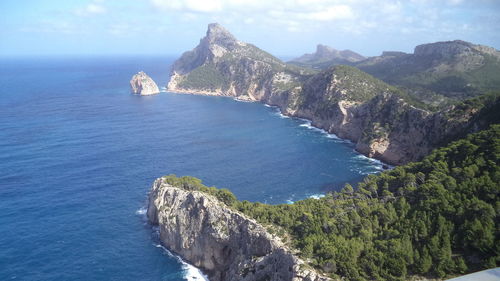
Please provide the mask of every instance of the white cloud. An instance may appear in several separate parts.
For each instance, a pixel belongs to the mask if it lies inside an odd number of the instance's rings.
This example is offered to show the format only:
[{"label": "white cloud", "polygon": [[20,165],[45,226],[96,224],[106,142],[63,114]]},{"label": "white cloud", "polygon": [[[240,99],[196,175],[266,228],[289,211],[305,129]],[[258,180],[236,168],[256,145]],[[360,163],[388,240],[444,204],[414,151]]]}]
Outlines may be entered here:
[{"label": "white cloud", "polygon": [[[464,0],[339,0],[202,0],[149,0],[153,7],[182,21],[189,15],[201,23],[216,21],[223,23],[254,25],[262,27],[272,27],[292,32],[313,32],[318,29],[343,31],[344,33],[367,34],[378,33],[391,34],[401,34],[413,31],[418,33],[433,32],[441,30],[449,30],[449,27],[444,28],[442,19],[447,18],[452,14],[457,14],[457,9],[463,9]],[[458,29],[462,22],[457,22]]]},{"label": "white cloud", "polygon": [[103,2],[100,0],[95,0],[81,8],[79,8],[74,11],[76,15],[81,16],[89,16],[102,14],[106,14],[108,12],[107,11],[106,7],[101,4]]},{"label": "white cloud", "polygon": [[112,35],[119,37],[125,37],[131,34],[137,33],[141,33],[142,31],[142,27],[135,24],[125,23],[115,23],[117,24],[112,24],[107,27],[107,32]]},{"label": "white cloud", "polygon": [[205,13],[218,12],[222,10],[223,4],[221,0],[184,0],[186,1],[178,0],[151,0],[152,4],[157,8],[167,11],[177,11],[198,12]]},{"label": "white cloud", "polygon": [[448,0],[448,3],[452,5],[458,5],[462,3],[464,1],[462,0]]},{"label": "white cloud", "polygon": [[353,12],[350,6],[344,5],[337,5],[331,6],[326,8],[319,11],[312,12],[308,13],[299,14],[299,16],[305,19],[311,20],[324,21],[329,21],[341,19],[350,19],[354,18]]},{"label": "white cloud", "polygon": [[82,32],[82,30],[78,28],[78,26],[70,22],[58,20],[41,20],[38,24],[34,25],[27,25],[20,27],[19,31],[23,32],[34,33],[52,33],[63,34],[67,35],[74,34],[78,32]]},{"label": "white cloud", "polygon": [[106,8],[101,5],[95,4],[96,3],[92,3],[88,5],[87,5],[86,9],[85,9],[87,13],[92,14],[103,14],[107,12]]}]

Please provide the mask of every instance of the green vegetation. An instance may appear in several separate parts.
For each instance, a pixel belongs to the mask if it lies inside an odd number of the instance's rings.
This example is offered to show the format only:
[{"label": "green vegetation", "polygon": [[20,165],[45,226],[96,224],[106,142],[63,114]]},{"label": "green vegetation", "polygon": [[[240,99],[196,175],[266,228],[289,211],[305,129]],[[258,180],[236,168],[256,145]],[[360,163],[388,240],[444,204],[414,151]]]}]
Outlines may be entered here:
[{"label": "green vegetation", "polygon": [[[295,105],[297,108],[304,107],[315,107],[314,112],[315,116],[320,116],[324,118],[329,118],[336,115],[337,103],[342,100],[361,103],[370,101],[383,93],[389,93],[399,97],[407,103],[416,107],[430,110],[429,106],[421,102],[402,90],[392,86],[354,67],[343,65],[338,65],[312,76],[303,85],[303,89],[296,99]],[[335,91],[331,90],[334,85]]]},{"label": "green vegetation", "polygon": [[228,191],[203,186],[199,180],[190,177],[178,178],[171,176],[166,177],[167,181],[177,186],[204,191],[216,196],[229,206],[240,211],[264,224],[272,224],[286,231],[294,247],[299,250],[301,256],[308,259],[313,266],[335,277],[344,276],[349,280],[403,280],[412,275],[445,277],[500,265],[499,221],[500,205],[500,125],[493,125],[490,129],[474,134],[435,151],[420,162],[413,163],[376,175],[367,176],[355,189],[348,184],[339,192],[331,193],[321,199],[306,199],[293,204],[271,205],[236,200]]},{"label": "green vegetation", "polygon": [[458,103],[454,106],[453,110],[446,112],[448,119],[457,119],[462,118],[472,112],[480,112],[480,117],[483,122],[492,123],[497,123],[500,119],[500,113],[498,110],[498,106],[500,103],[500,91],[496,91],[494,92],[490,92],[484,95],[477,97],[465,100]]},{"label": "green vegetation", "polygon": [[191,71],[187,76],[183,78],[179,84],[179,86],[189,89],[204,89],[212,90],[221,89],[225,87],[229,84],[226,77],[216,68],[214,64],[210,63],[206,63]]},{"label": "green vegetation", "polygon": [[[421,100],[429,96],[423,89],[444,97],[456,100],[461,100],[480,95],[488,91],[500,89],[500,59],[492,55],[485,53],[478,53],[482,59],[480,66],[475,68],[462,66],[462,62],[467,63],[468,57],[449,59],[444,59],[435,62],[435,58],[413,57],[413,55],[408,55],[395,57],[369,62],[363,61],[356,66],[367,72],[388,83],[411,89],[415,93],[424,93],[424,97],[415,96]],[[434,102],[438,99],[434,98]]]},{"label": "green vegetation", "polygon": [[219,200],[229,206],[233,206],[237,201],[237,200],[233,193],[226,189],[218,189],[214,187],[208,187],[202,184],[201,180],[197,178],[187,176],[179,178],[172,174],[173,175],[164,176],[163,179],[168,184],[178,187],[191,191],[195,190],[204,192],[216,197]]}]

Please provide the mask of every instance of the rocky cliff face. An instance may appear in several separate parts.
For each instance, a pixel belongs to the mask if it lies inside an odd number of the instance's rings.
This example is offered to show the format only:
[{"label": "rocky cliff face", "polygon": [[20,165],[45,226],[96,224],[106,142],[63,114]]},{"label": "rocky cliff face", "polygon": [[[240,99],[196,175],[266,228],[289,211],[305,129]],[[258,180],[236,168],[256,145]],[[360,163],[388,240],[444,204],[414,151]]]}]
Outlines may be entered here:
[{"label": "rocky cliff face", "polygon": [[160,178],[154,182],[149,197],[149,204],[147,212],[148,218],[152,224],[159,225],[160,239],[165,246],[208,274],[210,281],[253,281],[258,280],[279,281],[326,281],[331,279],[322,276],[313,270],[306,269],[305,263],[291,253],[279,238],[268,233],[265,228],[253,220],[231,209],[211,195],[198,191],[191,191],[170,185]]},{"label": "rocky cliff face", "polygon": [[252,45],[239,41],[219,24],[209,24],[206,36],[200,40],[200,44],[194,49],[183,54],[173,65],[168,90],[175,92],[191,92],[203,94],[213,94],[236,97],[249,100],[259,100],[268,90],[275,70],[286,69],[286,64]]},{"label": "rocky cliff face", "polygon": [[269,104],[279,106],[284,114],[312,120],[312,125],[352,141],[356,144],[356,150],[370,157],[376,158],[388,163],[397,165],[421,159],[432,150],[468,133],[487,128],[490,123],[485,119],[494,120],[495,117],[482,117],[500,106],[500,100],[492,98],[485,109],[471,107],[465,110],[460,110],[455,106],[442,111],[432,112],[414,106],[402,92],[352,67],[344,66],[337,66],[313,76],[306,81],[298,88],[282,92],[274,89],[274,95],[266,96],[263,101]]},{"label": "rocky cliff face", "polygon": [[140,72],[134,75],[130,81],[131,90],[133,94],[146,95],[150,95],[157,94],[160,92],[158,87],[156,83],[145,73],[141,70]]},{"label": "rocky cliff face", "polygon": [[[217,24],[210,24],[206,35],[195,49],[186,53],[174,64],[170,81],[168,87],[170,91],[228,96],[248,100],[258,101],[279,107],[284,114],[310,119],[313,125],[355,142],[357,150],[371,157],[375,157],[391,164],[402,164],[420,159],[433,149],[444,144],[456,135],[474,131],[484,127],[472,125],[476,111],[462,112],[461,118],[449,118],[451,108],[436,113],[423,109],[418,100],[356,68],[347,66],[336,66],[317,72],[287,64],[252,45],[238,41],[226,30]],[[378,67],[386,62],[397,61],[412,61],[414,56],[425,57],[441,57],[450,53],[453,58],[461,55],[467,47],[476,53],[478,46],[453,41],[430,46],[421,46],[416,49],[416,55],[390,52],[381,57],[370,60]],[[423,61],[419,67],[430,67]],[[429,63],[437,63],[434,59]]]}]

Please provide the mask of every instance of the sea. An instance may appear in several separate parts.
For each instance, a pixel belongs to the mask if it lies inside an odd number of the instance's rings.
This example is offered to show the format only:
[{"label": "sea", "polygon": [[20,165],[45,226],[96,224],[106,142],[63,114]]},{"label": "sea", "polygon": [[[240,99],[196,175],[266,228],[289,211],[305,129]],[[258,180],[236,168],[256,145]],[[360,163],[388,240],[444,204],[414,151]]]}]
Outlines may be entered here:
[{"label": "sea", "polygon": [[129,79],[142,69],[162,87],[166,84],[174,57],[142,56],[83,56],[69,57],[20,57],[0,59],[0,280],[201,280],[205,278],[199,270],[181,260],[159,244],[156,230],[148,224],[145,215],[147,194],[154,180],[166,174],[188,175],[200,178],[206,185],[230,189],[239,199],[274,204],[289,204],[308,197],[317,198],[332,190],[339,190],[347,183],[355,183],[365,176],[382,171],[382,163],[355,153],[353,144],[311,126],[310,121],[282,116],[276,108],[257,103],[236,101],[230,98],[180,94],[165,92],[152,96],[137,96],[130,93]]}]

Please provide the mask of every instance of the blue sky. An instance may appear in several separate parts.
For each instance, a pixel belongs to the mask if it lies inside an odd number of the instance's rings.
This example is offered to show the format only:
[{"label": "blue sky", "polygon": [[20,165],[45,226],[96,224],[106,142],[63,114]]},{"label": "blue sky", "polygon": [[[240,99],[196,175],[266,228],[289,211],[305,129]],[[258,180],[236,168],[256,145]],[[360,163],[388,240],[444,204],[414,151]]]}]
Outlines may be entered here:
[{"label": "blue sky", "polygon": [[500,49],[500,0],[494,0],[345,0],[175,0],[77,0],[71,1],[29,0],[0,0],[0,16],[0,56],[98,54],[131,54],[176,55],[193,48],[204,34],[208,23],[218,22],[226,27],[240,40],[250,42],[275,55],[282,56],[294,56],[313,51],[318,43],[326,44],[338,49],[349,49],[368,56],[380,54],[384,50],[395,50],[411,52],[416,45],[430,42],[459,39],[490,46]]}]

